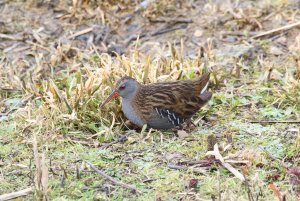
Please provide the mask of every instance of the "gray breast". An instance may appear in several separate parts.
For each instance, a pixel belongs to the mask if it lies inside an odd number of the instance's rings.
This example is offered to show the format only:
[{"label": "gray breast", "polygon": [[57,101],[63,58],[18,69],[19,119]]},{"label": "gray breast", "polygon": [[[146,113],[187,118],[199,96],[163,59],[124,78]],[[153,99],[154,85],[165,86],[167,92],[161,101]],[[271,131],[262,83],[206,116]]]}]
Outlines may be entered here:
[{"label": "gray breast", "polygon": [[122,101],[122,110],[125,115],[131,122],[140,127],[142,127],[145,123],[136,113],[133,108],[131,104],[131,100],[126,98],[123,98]]}]

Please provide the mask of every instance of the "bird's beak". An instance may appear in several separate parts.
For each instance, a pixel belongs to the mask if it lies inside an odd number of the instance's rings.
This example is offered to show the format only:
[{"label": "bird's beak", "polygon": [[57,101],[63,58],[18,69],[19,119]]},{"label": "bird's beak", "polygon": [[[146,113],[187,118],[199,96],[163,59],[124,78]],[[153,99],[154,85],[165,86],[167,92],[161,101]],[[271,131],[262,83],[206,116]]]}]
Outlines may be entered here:
[{"label": "bird's beak", "polygon": [[118,92],[114,90],[104,102],[100,104],[100,108],[101,108],[110,101],[115,98],[119,96]]}]

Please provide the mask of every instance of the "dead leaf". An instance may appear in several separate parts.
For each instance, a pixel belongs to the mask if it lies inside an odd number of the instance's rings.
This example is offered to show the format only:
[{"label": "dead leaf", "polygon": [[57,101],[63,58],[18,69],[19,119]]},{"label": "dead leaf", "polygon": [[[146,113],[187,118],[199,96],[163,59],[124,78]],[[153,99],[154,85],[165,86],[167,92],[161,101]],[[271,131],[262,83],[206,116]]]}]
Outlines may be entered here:
[{"label": "dead leaf", "polygon": [[197,30],[194,32],[194,36],[197,37],[201,37],[203,35],[203,31],[201,30]]},{"label": "dead leaf", "polygon": [[198,183],[198,179],[191,179],[189,182],[189,186],[187,187],[192,188],[196,188]]},{"label": "dead leaf", "polygon": [[247,175],[248,177],[249,173],[249,168],[246,167],[248,166],[242,166],[241,168],[240,166],[241,172],[242,170],[243,175]]},{"label": "dead leaf", "polygon": [[186,131],[182,130],[178,130],[177,133],[177,134],[180,139],[183,139],[189,136],[189,135]]},{"label": "dead leaf", "polygon": [[270,54],[277,55],[281,55],[285,53],[281,50],[281,49],[276,46],[270,46],[269,51]]},{"label": "dead leaf", "polygon": [[180,159],[185,157],[182,153],[178,152],[174,152],[172,153],[168,152],[164,154],[164,158],[169,162],[174,160],[176,159]]}]

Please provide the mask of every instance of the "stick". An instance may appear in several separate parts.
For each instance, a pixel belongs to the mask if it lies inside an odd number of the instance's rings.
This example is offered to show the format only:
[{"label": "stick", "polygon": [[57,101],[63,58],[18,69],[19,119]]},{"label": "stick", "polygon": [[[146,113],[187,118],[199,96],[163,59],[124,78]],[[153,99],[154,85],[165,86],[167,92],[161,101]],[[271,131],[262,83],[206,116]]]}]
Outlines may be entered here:
[{"label": "stick", "polygon": [[20,92],[23,90],[19,89],[15,89],[11,88],[13,89],[7,88],[0,88],[0,91],[3,92],[11,92],[11,93],[16,92]]},{"label": "stick", "polygon": [[108,175],[104,172],[98,169],[92,164],[86,161],[87,164],[95,171],[101,175],[101,176],[110,181],[114,184],[119,186],[135,191],[133,192],[141,193],[141,191],[140,191],[133,186],[119,181]]},{"label": "stick", "polygon": [[206,157],[208,155],[212,155],[217,159],[218,159],[223,167],[224,167],[238,178],[242,181],[245,181],[245,177],[237,170],[230,164],[226,162],[220,153],[219,150],[219,148],[217,142],[214,146],[214,151],[209,151],[206,153]]},{"label": "stick", "polygon": [[39,47],[40,48],[47,51],[47,52],[51,52],[52,51],[48,48],[41,45],[37,43],[31,42],[33,41],[26,40],[25,42],[30,45]]},{"label": "stick", "polygon": [[155,36],[163,34],[174,31],[181,29],[183,29],[187,27],[187,25],[183,24],[185,25],[182,25],[178,27],[163,29],[164,30],[159,30],[149,35],[151,36]]},{"label": "stick", "polygon": [[255,123],[268,124],[283,123],[297,124],[300,123],[300,121],[249,121],[249,123]]},{"label": "stick", "polygon": [[30,186],[29,188],[18,191],[17,192],[9,193],[1,195],[0,196],[0,201],[4,201],[12,199],[23,196],[25,196],[32,192],[33,190],[32,186],[31,188]]},{"label": "stick", "polygon": [[184,166],[173,164],[168,164],[168,166],[170,169],[179,170],[186,170],[190,169],[191,170],[195,173],[204,174],[206,174],[206,170],[202,168],[203,169],[199,168],[190,168],[186,166]]},{"label": "stick", "polygon": [[11,40],[13,40],[22,41],[23,39],[24,38],[16,36],[5,34],[1,34],[0,32],[0,38]]},{"label": "stick", "polygon": [[286,31],[293,28],[298,26],[300,25],[300,21],[292,24],[290,24],[277,28],[267,31],[260,33],[252,37],[252,39],[260,38],[261,37],[275,33],[275,32]]},{"label": "stick", "polygon": [[85,29],[78,32],[68,37],[68,39],[72,39],[76,37],[90,32],[93,31],[94,28],[92,27]]},{"label": "stick", "polygon": [[241,173],[228,163],[224,162],[224,163],[221,162],[223,166],[238,178],[242,181],[245,181],[245,178]]},{"label": "stick", "polygon": [[100,147],[100,151],[102,149],[105,149],[114,144],[125,141],[126,139],[127,141],[127,135],[124,135],[122,136],[118,139],[104,145]]},{"label": "stick", "polygon": [[178,165],[172,164],[168,164],[168,167],[171,169],[180,170],[184,170],[188,168],[189,167]]},{"label": "stick", "polygon": [[254,36],[258,33],[256,32],[249,32],[235,31],[222,31],[221,34],[224,35],[240,36],[249,36],[247,35],[252,36]]},{"label": "stick", "polygon": [[162,22],[169,23],[191,23],[194,21],[191,19],[180,18],[176,19],[164,18],[160,18],[158,19],[150,19],[150,22],[155,23],[164,23]]},{"label": "stick", "polygon": [[181,164],[190,165],[198,165],[205,166],[203,167],[209,166],[219,161],[217,160],[196,160],[196,161],[194,160],[192,161],[185,161],[181,162]]}]

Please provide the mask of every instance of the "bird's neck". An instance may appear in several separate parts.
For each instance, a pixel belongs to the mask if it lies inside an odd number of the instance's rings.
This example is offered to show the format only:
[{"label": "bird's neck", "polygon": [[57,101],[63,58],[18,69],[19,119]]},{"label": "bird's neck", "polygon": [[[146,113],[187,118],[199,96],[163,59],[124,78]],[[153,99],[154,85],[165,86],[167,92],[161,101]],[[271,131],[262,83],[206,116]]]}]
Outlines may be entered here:
[{"label": "bird's neck", "polygon": [[122,111],[123,111],[125,116],[133,123],[141,127],[145,124],[141,117],[136,110],[136,108],[134,106],[135,101],[135,97],[138,91],[137,89],[134,94],[128,97],[126,97],[122,98]]}]

